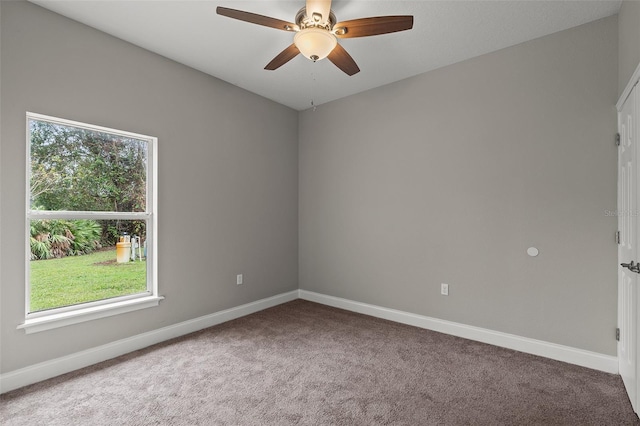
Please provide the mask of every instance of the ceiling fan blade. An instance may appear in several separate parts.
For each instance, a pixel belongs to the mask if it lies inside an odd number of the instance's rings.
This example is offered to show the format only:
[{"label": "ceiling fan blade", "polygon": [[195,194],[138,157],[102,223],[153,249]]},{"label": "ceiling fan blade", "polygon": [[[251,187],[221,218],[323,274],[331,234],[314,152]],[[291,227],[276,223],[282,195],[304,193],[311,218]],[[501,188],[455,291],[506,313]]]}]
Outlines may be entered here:
[{"label": "ceiling fan blade", "polygon": [[274,70],[280,67],[295,57],[300,53],[299,49],[297,48],[295,44],[292,44],[275,57],[270,63],[265,66],[265,70]]},{"label": "ceiling fan blade", "polygon": [[350,76],[351,76],[359,72],[360,70],[358,66],[353,59],[343,47],[339,44],[337,44],[330,54],[327,57],[330,61],[344,72]]},{"label": "ceiling fan blade", "polygon": [[413,27],[413,16],[409,15],[402,15],[398,16],[386,16],[363,18],[340,22],[336,24],[333,29],[335,35],[339,38],[346,38],[363,37],[384,34],[401,31],[408,30]]},{"label": "ceiling fan blade", "polygon": [[273,28],[286,31],[299,31],[298,25],[285,21],[249,12],[233,9],[218,6],[216,10],[217,14],[239,20],[255,24]]}]

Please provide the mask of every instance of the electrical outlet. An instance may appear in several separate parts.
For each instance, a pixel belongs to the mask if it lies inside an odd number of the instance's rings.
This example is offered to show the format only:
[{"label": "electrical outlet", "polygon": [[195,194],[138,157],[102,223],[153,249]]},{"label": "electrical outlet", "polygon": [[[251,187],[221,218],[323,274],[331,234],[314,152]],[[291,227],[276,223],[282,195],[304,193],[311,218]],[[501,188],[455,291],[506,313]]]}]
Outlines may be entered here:
[{"label": "electrical outlet", "polygon": [[441,283],[441,295],[449,296],[449,285],[445,283]]},{"label": "electrical outlet", "polygon": [[239,285],[243,284],[243,274],[238,274],[236,280],[236,284]]}]

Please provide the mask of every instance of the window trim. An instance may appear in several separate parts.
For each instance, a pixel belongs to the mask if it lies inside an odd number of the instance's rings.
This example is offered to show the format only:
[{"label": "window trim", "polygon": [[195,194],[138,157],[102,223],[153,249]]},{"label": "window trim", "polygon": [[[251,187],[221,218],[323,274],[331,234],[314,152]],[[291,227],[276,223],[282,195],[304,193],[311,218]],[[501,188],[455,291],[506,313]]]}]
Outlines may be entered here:
[{"label": "window trim", "polygon": [[18,325],[17,329],[24,329],[26,334],[34,333],[101,318],[118,315],[124,313],[156,306],[165,298],[164,296],[152,296],[139,297],[106,304],[101,304],[96,306],[86,307],[87,304],[74,305],[76,309],[65,312],[61,312],[51,313],[47,311],[47,315],[27,318],[23,324]]},{"label": "window trim", "polygon": [[[96,220],[107,219],[144,220],[147,224],[147,269],[147,292],[111,298],[34,312],[30,312],[30,245],[25,243],[25,321],[16,328],[24,329],[27,334],[146,308],[158,305],[164,297],[158,295],[157,264],[157,138],[151,136],[40,114],[26,111],[26,155],[25,236],[30,234],[30,221],[36,219],[92,219]],[[64,211],[45,211],[31,210],[30,188],[31,172],[31,157],[30,120],[36,120],[111,134],[128,138],[143,140],[148,143],[147,150],[146,203],[145,212]]]}]

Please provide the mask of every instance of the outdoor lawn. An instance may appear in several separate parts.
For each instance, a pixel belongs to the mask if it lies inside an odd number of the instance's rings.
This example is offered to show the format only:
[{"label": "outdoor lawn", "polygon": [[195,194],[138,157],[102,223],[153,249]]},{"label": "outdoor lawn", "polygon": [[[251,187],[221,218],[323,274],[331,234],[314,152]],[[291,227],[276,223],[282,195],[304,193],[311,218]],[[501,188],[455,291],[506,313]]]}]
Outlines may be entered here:
[{"label": "outdoor lawn", "polygon": [[80,256],[69,256],[57,259],[35,260],[29,262],[31,278],[31,301],[30,312],[34,312],[48,309],[132,294],[140,293],[146,291],[146,262],[137,260],[125,263],[116,263],[116,252],[115,247]]}]

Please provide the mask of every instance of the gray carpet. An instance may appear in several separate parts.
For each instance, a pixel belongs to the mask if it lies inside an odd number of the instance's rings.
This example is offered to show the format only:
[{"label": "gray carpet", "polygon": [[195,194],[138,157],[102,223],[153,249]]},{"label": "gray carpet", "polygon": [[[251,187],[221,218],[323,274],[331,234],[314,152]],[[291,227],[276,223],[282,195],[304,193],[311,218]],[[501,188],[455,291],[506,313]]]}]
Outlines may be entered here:
[{"label": "gray carpet", "polygon": [[353,313],[301,300],[292,302],[2,395],[0,399],[0,423],[4,425],[387,425],[615,425],[639,424],[618,376]]}]

